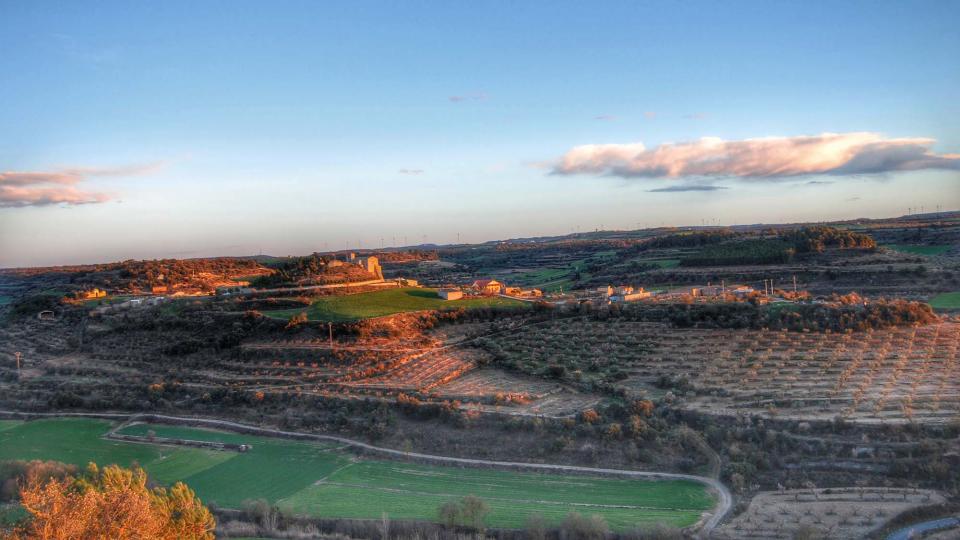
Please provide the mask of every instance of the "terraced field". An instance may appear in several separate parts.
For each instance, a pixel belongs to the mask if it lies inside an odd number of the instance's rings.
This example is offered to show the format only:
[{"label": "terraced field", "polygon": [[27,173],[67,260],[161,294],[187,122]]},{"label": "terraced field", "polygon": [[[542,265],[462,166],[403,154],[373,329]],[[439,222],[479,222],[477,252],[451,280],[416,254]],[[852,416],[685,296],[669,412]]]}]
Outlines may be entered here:
[{"label": "terraced field", "polygon": [[556,321],[550,324],[491,338],[490,349],[516,368],[541,374],[555,369],[571,380],[602,379],[637,393],[653,394],[663,375],[692,387],[680,405],[710,413],[755,412],[783,417],[831,419],[838,415],[863,422],[949,422],[960,418],[960,323],[946,322],[920,327],[904,327],[847,334],[807,333],[761,330],[678,329],[663,324],[631,322]]},{"label": "terraced field", "polygon": [[438,505],[472,493],[485,499],[492,509],[487,519],[488,526],[509,527],[521,526],[529,515],[538,512],[554,523],[571,511],[603,515],[615,530],[660,522],[682,527],[695,523],[715,502],[700,484],[688,481],[649,481],[424,465],[357,458],[331,445],[252,436],[176,426],[136,424],[121,429],[120,434],[199,440],[252,444],[252,449],[244,453],[111,441],[100,437],[110,429],[110,422],[88,419],[52,419],[27,422],[4,422],[0,434],[0,459],[56,459],[81,465],[89,461],[127,465],[137,461],[161,484],[183,479],[206,501],[237,508],[244,499],[263,498],[293,512],[312,516],[379,519],[382,511],[396,519],[435,519]]},{"label": "terraced field", "polygon": [[[423,288],[397,288],[378,291],[347,295],[323,297],[316,300],[305,310],[309,320],[340,322],[346,322],[412,311],[461,308],[514,307],[521,309],[528,307],[527,303],[500,297],[467,298],[460,300],[447,301],[438,297],[435,289]],[[302,309],[286,309],[282,310],[265,311],[264,314],[272,317],[287,318],[305,311]]]},{"label": "terraced field", "polygon": [[916,255],[933,256],[940,255],[952,249],[950,245],[923,245],[901,244],[894,244],[885,246],[896,251],[903,253],[907,253]]}]

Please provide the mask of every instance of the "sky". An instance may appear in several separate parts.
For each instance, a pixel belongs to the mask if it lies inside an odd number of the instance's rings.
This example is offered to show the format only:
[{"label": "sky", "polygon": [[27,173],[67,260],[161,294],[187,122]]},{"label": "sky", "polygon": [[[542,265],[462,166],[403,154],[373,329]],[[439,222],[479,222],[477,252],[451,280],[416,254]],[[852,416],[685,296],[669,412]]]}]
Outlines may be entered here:
[{"label": "sky", "polygon": [[891,217],[909,212],[960,209],[960,1],[612,2],[296,2],[292,1],[0,2],[0,267],[87,263],[139,258],[304,254],[316,251],[430,243],[475,242],[606,229]]}]

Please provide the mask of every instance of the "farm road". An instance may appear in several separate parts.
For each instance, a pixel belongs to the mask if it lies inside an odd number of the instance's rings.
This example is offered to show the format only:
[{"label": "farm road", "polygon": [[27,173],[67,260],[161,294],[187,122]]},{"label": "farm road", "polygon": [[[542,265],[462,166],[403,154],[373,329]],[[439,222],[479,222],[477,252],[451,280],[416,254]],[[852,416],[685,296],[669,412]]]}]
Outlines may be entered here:
[{"label": "farm road", "polygon": [[181,417],[147,413],[38,413],[0,410],[0,416],[20,418],[74,417],[104,418],[132,422],[141,421],[146,422],[155,421],[220,429],[255,435],[327,442],[332,441],[371,452],[407,459],[438,463],[511,469],[594,474],[652,480],[687,480],[702,484],[713,490],[718,499],[715,511],[704,524],[698,536],[706,539],[732,508],[733,498],[727,487],[717,479],[687,474],[610,469],[567,465],[498,461],[435,455],[404,451],[376,446],[360,441],[338,436],[280,430],[259,427],[231,421],[198,417]]}]

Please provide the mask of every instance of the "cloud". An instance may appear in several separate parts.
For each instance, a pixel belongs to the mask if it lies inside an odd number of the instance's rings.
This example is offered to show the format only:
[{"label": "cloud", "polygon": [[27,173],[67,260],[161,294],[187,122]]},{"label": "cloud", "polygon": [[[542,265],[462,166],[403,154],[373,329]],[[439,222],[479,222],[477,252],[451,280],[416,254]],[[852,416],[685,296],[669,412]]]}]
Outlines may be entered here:
[{"label": "cloud", "polygon": [[805,183],[808,185],[826,185],[833,184],[833,182],[829,181],[822,181],[812,180]]},{"label": "cloud", "polygon": [[729,189],[721,186],[709,185],[698,185],[679,185],[649,190],[646,191],[651,193],[666,192],[694,192],[699,191],[703,192],[710,191],[724,190]]},{"label": "cloud", "polygon": [[109,177],[132,176],[147,174],[155,171],[162,167],[162,163],[107,168],[83,167],[63,168],[55,171],[29,172],[14,171],[0,172],[0,208],[7,207],[42,206],[60,204],[75,205],[99,203],[108,201],[111,197],[104,193],[80,189],[77,185],[92,177]]},{"label": "cloud", "polygon": [[403,168],[396,171],[400,174],[411,175],[419,175],[424,173],[424,169],[409,169]]},{"label": "cloud", "polygon": [[842,134],[828,133],[812,136],[777,137],[728,141],[718,138],[703,138],[695,142],[669,143],[648,149],[641,143],[585,145],[572,148],[552,166],[552,174],[561,175],[586,174],[619,176],[625,178],[734,177],[764,179],[773,179],[816,174],[846,176],[926,169],[960,170],[960,154],[935,154],[929,149],[936,141],[926,138],[886,138],[876,133],[856,132]]},{"label": "cloud", "polygon": [[603,114],[604,115],[599,115],[594,117],[594,120],[603,121],[613,121],[617,119],[617,117],[613,115]]},{"label": "cloud", "polygon": [[453,95],[448,97],[449,102],[458,103],[468,101],[483,101],[487,99],[487,94],[483,92],[477,92],[473,93],[459,95]]},{"label": "cloud", "polygon": [[695,120],[702,120],[706,119],[709,115],[705,113],[698,112],[698,113],[687,114],[683,116],[684,119]]},{"label": "cloud", "polygon": [[653,111],[647,111],[643,113],[644,118],[649,119],[653,119],[657,117],[657,113]]}]

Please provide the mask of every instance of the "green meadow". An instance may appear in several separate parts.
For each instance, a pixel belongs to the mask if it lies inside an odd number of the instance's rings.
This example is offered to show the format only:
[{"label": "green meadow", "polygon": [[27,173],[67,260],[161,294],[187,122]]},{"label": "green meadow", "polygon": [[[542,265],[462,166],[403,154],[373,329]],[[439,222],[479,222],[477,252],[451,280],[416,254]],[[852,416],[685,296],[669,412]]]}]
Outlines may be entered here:
[{"label": "green meadow", "polygon": [[602,515],[615,530],[659,523],[682,527],[696,522],[715,502],[702,484],[686,481],[654,481],[424,465],[356,457],[330,444],[285,440],[177,426],[136,424],[122,429],[123,434],[145,435],[152,430],[156,436],[251,444],[252,449],[244,453],[111,441],[101,438],[112,426],[108,421],[89,419],[52,419],[27,422],[0,422],[0,459],[52,459],[80,465],[93,461],[101,465],[138,463],[158,482],[167,484],[180,480],[191,486],[205,502],[227,507],[239,507],[244,500],[263,498],[297,514],[333,518],[379,519],[384,511],[393,519],[435,520],[440,504],[471,494],[484,498],[491,510],[486,525],[497,527],[521,527],[529,515],[540,514],[554,524],[571,511]]},{"label": "green meadow", "polygon": [[940,294],[932,298],[929,303],[933,308],[946,309],[960,309],[960,292],[949,292]]},{"label": "green meadow", "polygon": [[511,307],[522,308],[529,307],[527,303],[497,296],[447,301],[438,297],[436,289],[424,288],[396,288],[371,292],[338,296],[320,297],[304,310],[301,308],[265,311],[264,314],[272,317],[287,318],[305,311],[309,320],[337,322],[347,322],[411,311],[450,309],[458,308]]}]

